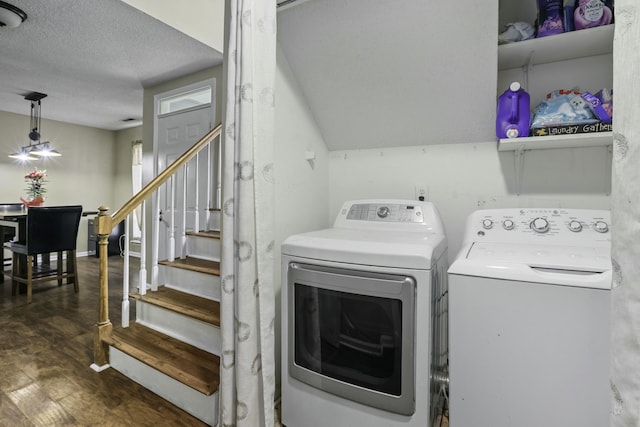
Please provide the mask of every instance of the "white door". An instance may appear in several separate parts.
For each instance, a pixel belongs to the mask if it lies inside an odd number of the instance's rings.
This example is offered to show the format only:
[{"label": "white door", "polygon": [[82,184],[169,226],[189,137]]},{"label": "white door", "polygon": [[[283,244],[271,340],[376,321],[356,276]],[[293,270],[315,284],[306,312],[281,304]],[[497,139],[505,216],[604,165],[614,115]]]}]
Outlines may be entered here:
[{"label": "white door", "polygon": [[[183,206],[186,206],[186,231],[194,231],[197,214],[200,218],[201,229],[203,213],[208,207],[207,186],[201,183],[198,192],[195,191],[196,173],[201,176],[207,176],[208,156],[213,156],[215,151],[212,145],[210,150],[204,149],[198,157],[190,161],[187,166],[186,193],[184,189],[184,182],[182,169],[174,178],[175,182],[168,181],[160,190],[159,197],[159,247],[158,260],[167,259],[168,253],[168,245],[173,231],[175,242],[175,250],[176,258],[181,256],[182,250],[182,240]],[[213,109],[210,104],[159,116],[157,122],[157,174],[161,172],[194,144],[213,127]],[[173,213],[173,229],[171,226]],[[182,203],[186,197],[186,204]],[[196,159],[198,164],[196,169]]]}]

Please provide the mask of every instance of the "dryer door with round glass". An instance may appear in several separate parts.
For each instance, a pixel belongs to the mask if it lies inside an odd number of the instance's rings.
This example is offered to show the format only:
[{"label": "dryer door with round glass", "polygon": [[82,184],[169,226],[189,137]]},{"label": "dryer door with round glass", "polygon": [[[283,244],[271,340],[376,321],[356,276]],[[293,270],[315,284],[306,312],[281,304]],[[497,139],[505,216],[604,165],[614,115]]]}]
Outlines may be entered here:
[{"label": "dryer door with round glass", "polygon": [[288,269],[288,309],[291,314],[288,319],[289,359],[289,371],[291,376],[321,390],[361,403],[401,414],[410,415],[415,411],[414,365],[415,361],[414,340],[405,338],[414,336],[415,320],[415,280],[408,276],[376,273],[296,263],[290,263]]}]

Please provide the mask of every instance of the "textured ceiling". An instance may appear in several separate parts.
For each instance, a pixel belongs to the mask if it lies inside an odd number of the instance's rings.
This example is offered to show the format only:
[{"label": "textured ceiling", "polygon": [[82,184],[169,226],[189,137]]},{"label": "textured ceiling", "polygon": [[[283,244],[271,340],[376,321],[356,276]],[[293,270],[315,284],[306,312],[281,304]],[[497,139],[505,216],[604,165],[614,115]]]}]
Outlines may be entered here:
[{"label": "textured ceiling", "polygon": [[402,146],[467,142],[472,138],[482,141],[494,140],[497,48],[497,2],[472,1],[380,0],[309,0],[278,12],[278,41],[324,138],[329,150]]},{"label": "textured ceiling", "polygon": [[[28,19],[18,28],[0,28],[0,111],[29,115],[30,105],[23,95],[33,91],[49,94],[42,102],[42,118],[112,130],[122,129],[140,124],[142,119],[143,89],[187,74],[205,69],[222,63],[222,54],[132,7],[118,0],[7,0],[27,13]],[[135,122],[122,122],[128,118],[134,118]]]}]

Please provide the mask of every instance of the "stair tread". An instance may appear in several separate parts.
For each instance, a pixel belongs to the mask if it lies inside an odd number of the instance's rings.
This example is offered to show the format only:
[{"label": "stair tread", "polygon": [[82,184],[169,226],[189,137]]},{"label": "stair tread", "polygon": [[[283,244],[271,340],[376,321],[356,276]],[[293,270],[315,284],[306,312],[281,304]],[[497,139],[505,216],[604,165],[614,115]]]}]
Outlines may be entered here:
[{"label": "stair tread", "polygon": [[148,291],[145,295],[133,294],[130,297],[171,310],[216,326],[220,326],[220,307],[218,301],[200,297],[163,286],[158,288],[158,291]]},{"label": "stair tread", "polygon": [[154,330],[133,322],[128,328],[114,327],[111,336],[104,339],[108,344],[133,357],[153,368],[186,385],[206,395],[210,395],[218,391],[219,381],[219,368],[220,360],[218,356],[207,352]]},{"label": "stair tread", "polygon": [[187,235],[217,239],[221,238],[220,237],[220,231],[218,230],[202,230],[198,232],[186,232]]},{"label": "stair tread", "polygon": [[220,263],[216,261],[213,261],[200,258],[190,257],[176,259],[172,262],[167,260],[159,261],[159,264],[179,268],[220,276]]}]

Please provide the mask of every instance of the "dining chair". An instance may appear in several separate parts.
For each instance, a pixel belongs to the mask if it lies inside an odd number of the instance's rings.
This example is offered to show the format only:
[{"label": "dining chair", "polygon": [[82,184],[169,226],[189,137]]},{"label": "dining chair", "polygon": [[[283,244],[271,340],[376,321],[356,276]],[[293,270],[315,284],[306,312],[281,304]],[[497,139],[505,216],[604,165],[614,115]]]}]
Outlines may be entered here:
[{"label": "dining chair", "polygon": [[[26,222],[26,236],[23,242],[11,242],[6,246],[13,252],[12,283],[12,296],[17,292],[18,284],[22,283],[27,285],[27,303],[32,303],[32,290],[33,284],[57,280],[60,287],[64,278],[69,283],[73,283],[75,292],[79,292],[79,285],[77,271],[76,244],[80,219],[82,211],[82,205],[69,206],[29,207]],[[54,267],[50,261],[51,253],[57,253],[57,260]],[[63,261],[63,255],[66,251],[66,267]],[[39,255],[42,262],[37,259]]]}]

